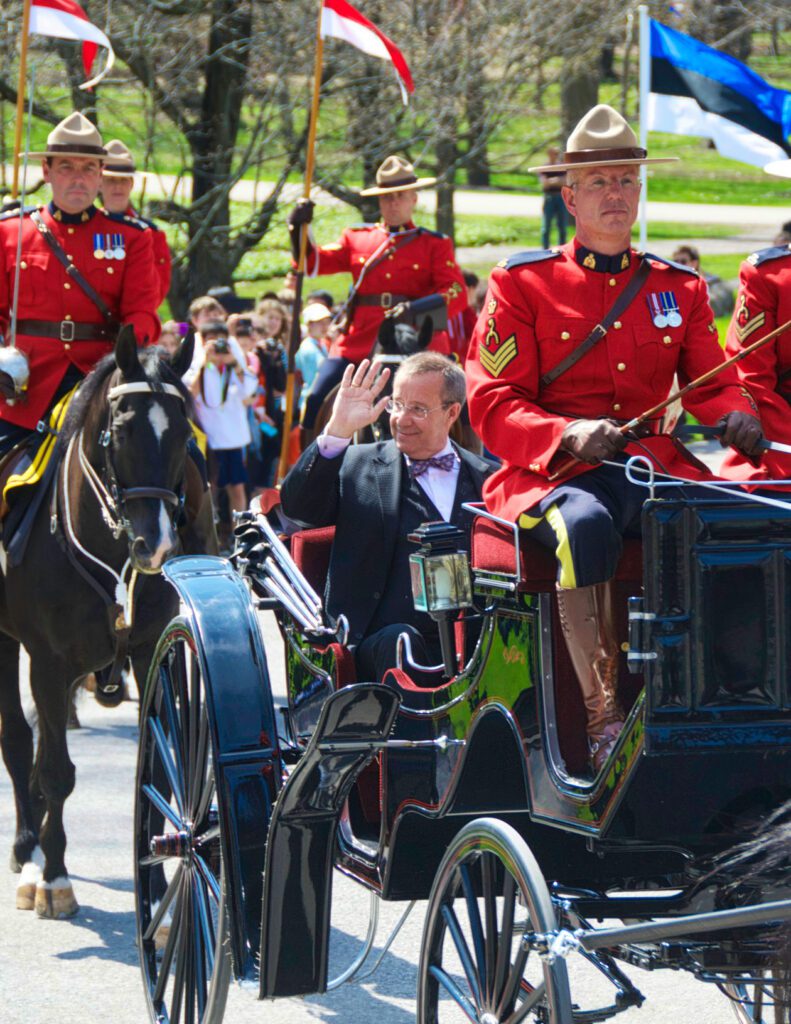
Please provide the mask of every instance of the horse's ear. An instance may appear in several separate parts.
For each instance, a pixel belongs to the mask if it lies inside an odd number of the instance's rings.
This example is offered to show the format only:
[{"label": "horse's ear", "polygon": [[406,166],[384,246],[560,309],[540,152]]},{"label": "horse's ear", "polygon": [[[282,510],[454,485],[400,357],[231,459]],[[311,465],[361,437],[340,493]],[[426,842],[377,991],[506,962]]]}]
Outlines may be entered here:
[{"label": "horse's ear", "polygon": [[382,353],[391,355],[397,353],[396,336],[396,323],[393,319],[385,318],[380,326],[378,334],[378,340],[379,348]]},{"label": "horse's ear", "polygon": [[195,344],[195,333],[191,324],[187,334],[184,338],[178,350],[168,361],[175,374],[179,377],[183,377],[190,367],[193,359]]},{"label": "horse's ear", "polygon": [[140,372],[141,368],[138,353],[138,347],[134,329],[130,324],[122,326],[117,337],[114,354],[117,365],[126,379],[132,378],[136,372]]},{"label": "horse's ear", "polygon": [[429,314],[424,319],[420,327],[418,338],[417,351],[425,351],[431,343],[434,330],[433,321]]}]

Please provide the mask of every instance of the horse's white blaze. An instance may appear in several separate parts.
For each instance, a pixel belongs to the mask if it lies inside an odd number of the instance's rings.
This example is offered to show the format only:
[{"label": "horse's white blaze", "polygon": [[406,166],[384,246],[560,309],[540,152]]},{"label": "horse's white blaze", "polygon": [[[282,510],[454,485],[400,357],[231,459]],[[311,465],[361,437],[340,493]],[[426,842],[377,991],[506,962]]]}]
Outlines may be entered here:
[{"label": "horse's white blaze", "polygon": [[165,555],[175,546],[176,540],[173,524],[169,515],[166,504],[160,502],[159,527],[159,542],[151,557],[151,565],[154,569],[160,567],[164,560]]},{"label": "horse's white blaze", "polygon": [[168,416],[163,407],[158,404],[152,404],[148,413],[148,418],[153,430],[158,443],[161,445],[163,435],[169,424]]}]

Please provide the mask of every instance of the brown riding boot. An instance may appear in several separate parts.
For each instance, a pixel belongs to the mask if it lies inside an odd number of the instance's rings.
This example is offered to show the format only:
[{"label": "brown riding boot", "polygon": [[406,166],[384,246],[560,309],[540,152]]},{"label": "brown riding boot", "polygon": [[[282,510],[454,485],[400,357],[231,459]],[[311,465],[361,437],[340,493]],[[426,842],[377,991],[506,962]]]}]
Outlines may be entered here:
[{"label": "brown riding boot", "polygon": [[591,764],[597,773],[612,750],[623,727],[624,715],[618,699],[617,684],[619,648],[615,636],[612,595],[612,580],[591,586],[557,590],[559,617],[569,653],[581,688],[587,716],[587,727]]}]

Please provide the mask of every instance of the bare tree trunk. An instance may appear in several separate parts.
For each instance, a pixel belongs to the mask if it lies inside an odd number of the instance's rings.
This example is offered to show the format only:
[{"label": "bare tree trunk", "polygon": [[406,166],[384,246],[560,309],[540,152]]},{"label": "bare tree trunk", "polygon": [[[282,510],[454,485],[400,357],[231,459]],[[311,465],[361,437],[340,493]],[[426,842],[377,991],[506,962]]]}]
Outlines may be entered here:
[{"label": "bare tree trunk", "polygon": [[455,233],[454,200],[455,182],[455,163],[458,155],[454,132],[450,131],[439,140],[435,148],[438,175],[440,180],[437,190],[437,205],[435,219],[436,230],[448,235],[454,239]]},{"label": "bare tree trunk", "polygon": [[561,110],[562,136],[567,139],[573,129],[583,116],[594,106],[598,103],[598,94],[599,80],[597,71],[587,67],[579,67],[574,70],[570,70],[561,82]]}]

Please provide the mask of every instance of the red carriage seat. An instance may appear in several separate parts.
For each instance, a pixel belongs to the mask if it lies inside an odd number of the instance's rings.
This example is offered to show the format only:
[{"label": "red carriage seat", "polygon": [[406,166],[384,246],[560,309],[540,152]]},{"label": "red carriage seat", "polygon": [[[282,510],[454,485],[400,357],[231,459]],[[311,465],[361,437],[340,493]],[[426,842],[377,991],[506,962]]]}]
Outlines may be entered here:
[{"label": "red carriage seat", "polygon": [[[570,772],[582,772],[587,764],[586,724],[584,707],[580,691],[561,631],[556,601],[552,599],[552,653],[558,734],[561,752]],[[513,529],[479,516],[472,527],[471,564],[474,570],[513,574],[516,570],[515,540]],[[556,560],[554,554],[531,538],[527,531],[519,531],[519,574],[518,591],[555,594]],[[614,599],[618,635],[624,645],[628,637],[628,598],[642,593],[642,541],[626,538],[621,559],[616,571]],[[629,674],[624,649],[619,666],[619,690],[625,712],[630,708],[642,688],[642,676]]]}]

